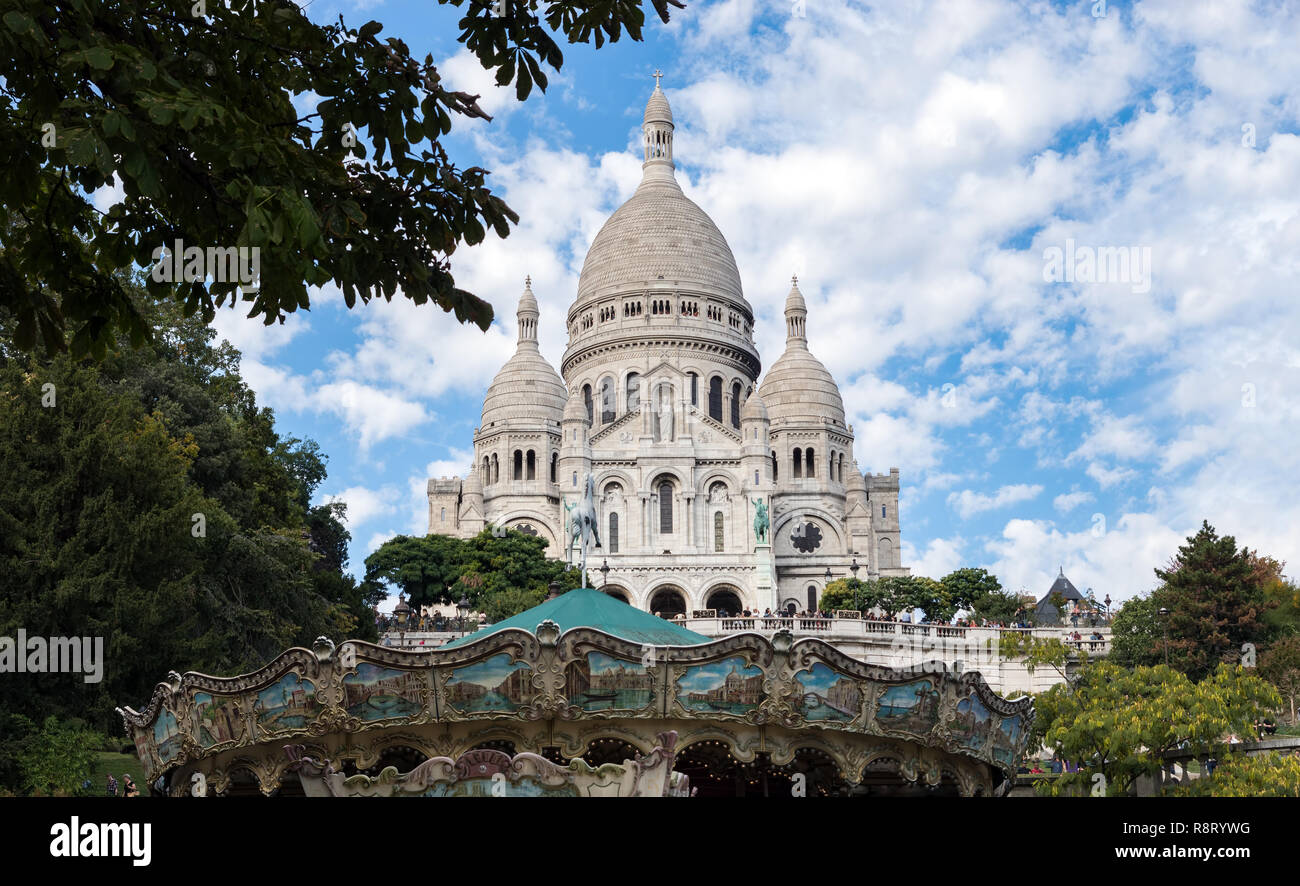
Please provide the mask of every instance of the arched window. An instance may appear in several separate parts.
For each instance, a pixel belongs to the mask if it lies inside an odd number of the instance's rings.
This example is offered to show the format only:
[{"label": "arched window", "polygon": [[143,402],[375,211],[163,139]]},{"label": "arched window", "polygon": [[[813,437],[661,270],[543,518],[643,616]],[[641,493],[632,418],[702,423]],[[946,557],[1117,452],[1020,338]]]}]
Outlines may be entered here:
[{"label": "arched window", "polygon": [[627,375],[625,386],[625,390],[626,412],[632,412],[638,410],[640,403],[640,390],[639,373],[632,372]]},{"label": "arched window", "polygon": [[722,406],[722,379],[716,376],[710,379],[709,400],[709,416],[718,421],[722,421],[723,417]]},{"label": "arched window", "polygon": [[724,552],[724,517],[721,511],[715,513],[714,518],[714,538],[715,552]]},{"label": "arched window", "polygon": [[513,480],[519,480],[523,479],[523,457],[522,450],[514,450]]},{"label": "arched window", "polygon": [[878,568],[888,568],[893,566],[893,545],[890,538],[886,537],[879,540],[878,547]]},{"label": "arched window", "polygon": [[805,473],[807,478],[815,478],[816,476],[814,452],[813,448],[810,447],[805,450]]},{"label": "arched window", "polygon": [[583,398],[586,414],[586,419],[588,427],[592,426],[593,420],[593,401],[591,384],[583,385]]},{"label": "arched window", "polygon": [[602,424],[606,424],[612,422],[615,418],[615,408],[614,383],[611,378],[605,378],[601,384],[600,399],[601,397],[601,416]]},{"label": "arched window", "polygon": [[482,482],[486,485],[492,483],[491,472],[491,465],[489,457],[484,456],[481,477]]},{"label": "arched window", "polygon": [[619,549],[619,519],[617,513],[611,513],[608,518],[607,549],[609,553],[618,553]]},{"label": "arched window", "polygon": [[695,372],[688,373],[690,390],[690,401],[692,406],[698,406],[698,376]]},{"label": "arched window", "polygon": [[886,518],[886,506],[882,504],[881,509],[881,514],[882,518]]},{"label": "arched window", "polygon": [[536,459],[534,450],[528,450],[526,461],[527,469],[526,480],[536,480]]},{"label": "arched window", "polygon": [[828,480],[833,481],[835,480],[835,473],[836,463],[835,454],[833,451],[829,453],[828,464]]},{"label": "arched window", "polygon": [[840,452],[839,459],[839,480],[842,484],[844,481],[845,459],[845,454]]},{"label": "arched window", "polygon": [[796,447],[793,452],[793,468],[792,477],[798,479],[802,477],[802,450]]},{"label": "arched window", "polygon": [[673,532],[673,486],[671,482],[665,481],[659,485],[660,532],[666,534]]},{"label": "arched window", "polygon": [[771,459],[772,479],[773,483],[776,483],[778,479],[778,460],[777,455],[773,449],[771,452]]},{"label": "arched window", "polygon": [[732,387],[732,393],[730,413],[733,427],[740,428],[740,415],[741,385],[737,380]]},{"label": "arched window", "polygon": [[807,589],[807,611],[811,614],[816,611],[817,593],[816,585],[809,585]]},{"label": "arched window", "polygon": [[493,453],[492,458],[491,482],[495,483],[499,482],[499,462],[497,454]]},{"label": "arched window", "polygon": [[446,508],[441,509],[440,519],[442,522],[446,522]]},{"label": "arched window", "polygon": [[558,452],[553,452],[551,461],[550,478],[550,483],[558,483]]}]

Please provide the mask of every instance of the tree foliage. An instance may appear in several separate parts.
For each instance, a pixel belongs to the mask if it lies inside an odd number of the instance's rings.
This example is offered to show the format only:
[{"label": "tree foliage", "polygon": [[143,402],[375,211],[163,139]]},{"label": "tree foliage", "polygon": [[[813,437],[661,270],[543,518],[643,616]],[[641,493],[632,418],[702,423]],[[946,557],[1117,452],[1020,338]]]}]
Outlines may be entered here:
[{"label": "tree foliage", "polygon": [[1077,763],[1081,770],[1061,776],[1043,788],[1055,794],[1094,787],[1093,775],[1104,774],[1108,795],[1124,795],[1138,776],[1158,772],[1163,753],[1178,748],[1198,754],[1221,751],[1228,735],[1254,736],[1256,722],[1281,701],[1271,685],[1244,667],[1222,664],[1198,683],[1174,669],[1162,665],[1127,669],[1106,660],[1088,664],[1075,681],[1056,685],[1035,698],[1036,718],[1046,744],[1061,759]]},{"label": "tree foliage", "polygon": [[[1167,608],[1169,663],[1196,680],[1213,670],[1216,664],[1241,662],[1243,644],[1252,643],[1262,647],[1268,633],[1262,615],[1277,604],[1267,598],[1266,589],[1281,566],[1269,558],[1262,558],[1245,548],[1238,549],[1233,536],[1221,536],[1207,523],[1181,547],[1166,569],[1155,571],[1162,584],[1150,594],[1155,609]],[[1163,655],[1165,641],[1163,632],[1157,636],[1158,650]]]},{"label": "tree foliage", "polygon": [[1151,666],[1163,661],[1160,644],[1162,628],[1158,620],[1158,607],[1151,596],[1133,598],[1124,602],[1117,611],[1112,621],[1111,644],[1109,658],[1112,662],[1126,667]]},{"label": "tree foliage", "polygon": [[[486,186],[487,170],[458,167],[444,145],[456,118],[488,118],[473,95],[448,89],[430,55],[419,61],[397,37],[380,38],[381,22],[317,24],[290,0],[9,0],[0,23],[0,148],[5,158],[0,217],[5,243],[0,258],[0,305],[14,314],[17,346],[30,350],[40,338],[49,354],[63,349],[102,358],[120,332],[137,345],[151,338],[151,326],[118,275],[133,265],[150,267],[163,246],[260,249],[260,289],[240,292],[234,279],[207,283],[201,273],[179,284],[149,280],[152,295],[172,298],[210,322],[216,307],[237,302],[268,324],[309,305],[308,286],[337,283],[348,305],[399,293],[418,304],[430,302],[486,329],[493,316],[488,303],[455,285],[449,261],[458,246],[479,244],[490,230],[504,238],[519,216]],[[584,3],[574,0],[492,3],[438,0],[464,9],[458,38],[503,85],[513,82],[518,100],[549,83],[542,64],[559,71],[564,58],[555,37],[578,43],[641,39],[646,14],[638,2]],[[117,183],[122,200],[101,214],[90,195]],[[651,0],[649,4],[665,23],[678,0]],[[320,97],[313,112],[299,113],[292,100],[300,96]]]},{"label": "tree foliage", "polygon": [[581,583],[579,571],[566,568],[565,562],[545,557],[546,540],[511,529],[497,536],[490,527],[471,539],[460,539],[439,535],[413,537],[401,535],[387,541],[367,558],[364,585],[373,594],[382,594],[385,587],[408,595],[411,606],[454,604],[465,596],[473,608],[488,615],[494,621],[508,617],[544,601],[550,582],[559,581],[566,592]]},{"label": "tree foliage", "polygon": [[1289,712],[1289,720],[1292,725],[1297,725],[1297,702],[1300,698],[1300,637],[1292,635],[1273,642],[1269,647],[1258,659],[1259,673],[1277,688]]},{"label": "tree foliage", "polygon": [[49,796],[73,796],[83,792],[82,786],[91,776],[95,760],[95,753],[102,748],[105,736],[81,726],[79,722],[61,723],[55,716],[49,716],[40,729],[30,736],[18,756],[18,763],[22,773],[22,787],[27,792]]},{"label": "tree foliage", "polygon": [[259,408],[238,373],[239,353],[227,345],[212,347],[212,331],[171,304],[153,304],[128,284],[142,314],[157,332],[152,345],[120,350],[100,364],[73,360],[66,354],[41,359],[14,348],[12,324],[0,313],[0,510],[0,568],[7,590],[0,598],[0,635],[103,637],[105,665],[102,683],[86,684],[79,675],[52,675],[40,680],[0,680],[0,713],[19,710],[41,722],[48,716],[79,716],[96,729],[117,733],[121,724],[113,708],[147,701],[154,685],[171,669],[226,674],[254,669],[292,645],[308,645],[315,636],[375,638],[374,622],[353,579],[343,574],[347,534],[333,510],[306,507],[324,474],[324,457],[314,443],[278,435],[271,411]]},{"label": "tree foliage", "polygon": [[1238,797],[1300,797],[1300,756],[1272,752],[1264,755],[1230,754],[1214,768],[1212,775],[1189,781],[1172,789],[1169,793],[1182,796]]}]

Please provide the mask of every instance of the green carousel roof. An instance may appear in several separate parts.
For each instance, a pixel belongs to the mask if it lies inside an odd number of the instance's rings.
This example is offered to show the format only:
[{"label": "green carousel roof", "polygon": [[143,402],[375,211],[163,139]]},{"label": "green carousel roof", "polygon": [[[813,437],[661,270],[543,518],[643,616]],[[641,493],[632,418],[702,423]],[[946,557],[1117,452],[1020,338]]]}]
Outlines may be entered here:
[{"label": "green carousel roof", "polygon": [[618,599],[593,588],[578,588],[545,601],[539,605],[467,636],[446,644],[442,648],[459,647],[485,638],[505,629],[515,628],[534,633],[539,624],[548,619],[559,625],[561,631],[584,627],[593,628],[631,642],[665,646],[689,646],[712,642],[709,638],[647,612],[642,611]]}]

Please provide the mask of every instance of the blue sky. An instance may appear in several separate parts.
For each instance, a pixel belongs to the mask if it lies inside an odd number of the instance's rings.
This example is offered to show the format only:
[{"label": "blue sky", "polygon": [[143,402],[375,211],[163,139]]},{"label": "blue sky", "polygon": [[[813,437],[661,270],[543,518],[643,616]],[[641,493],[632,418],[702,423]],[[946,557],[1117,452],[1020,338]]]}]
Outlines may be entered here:
[{"label": "blue sky", "polygon": [[[458,121],[449,149],[461,166],[481,164],[523,221],[509,236],[454,255],[457,282],[493,302],[499,318],[488,333],[459,327],[439,309],[378,302],[348,311],[331,290],[313,296],[313,309],[271,329],[227,311],[216,327],[245,353],[244,374],[285,433],[316,438],[331,458],[321,495],[349,502],[353,571],[388,536],[425,530],[425,479],[467,472],[484,389],[515,346],[514,308],[527,273],[541,305],[541,352],[556,366],[564,347],[563,321],[588,243],[640,180],[636,130],[658,66],[674,112],[679,181],[729,239],[757,320],[755,335],[766,368],[785,346],[780,310],[794,272],[809,305],[809,345],[842,386],[861,471],[901,469],[903,564],[936,578],[959,566],[987,566],[1011,589],[1043,594],[1061,565],[1079,589],[1121,600],[1152,587],[1153,573],[1204,518],[1242,543],[1297,563],[1300,355],[1300,136],[1300,11],[1281,2],[1170,0],[1110,4],[1101,18],[1091,2],[803,3],[801,18],[788,3],[691,1],[668,25],[647,21],[645,42],[570,48],[548,91],[519,104],[455,44],[457,10],[426,2],[312,3],[314,20],[377,21],[434,61],[454,87],[481,94],[493,121]],[[1127,246],[1150,258],[1149,279],[1045,281],[1046,254],[1072,240],[1078,251]]]}]

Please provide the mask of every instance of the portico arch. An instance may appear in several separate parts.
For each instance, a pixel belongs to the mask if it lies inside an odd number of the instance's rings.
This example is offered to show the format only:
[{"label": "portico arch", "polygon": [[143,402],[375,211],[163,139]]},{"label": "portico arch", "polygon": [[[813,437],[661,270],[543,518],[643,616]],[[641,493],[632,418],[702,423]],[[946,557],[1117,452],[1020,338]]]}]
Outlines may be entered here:
[{"label": "portico arch", "polygon": [[738,589],[730,585],[719,585],[707,593],[705,599],[705,608],[717,610],[720,614],[724,611],[730,616],[738,615],[744,608],[743,602]]},{"label": "portico arch", "polygon": [[647,611],[668,617],[686,613],[687,601],[686,591],[675,585],[660,585],[649,593]]}]

